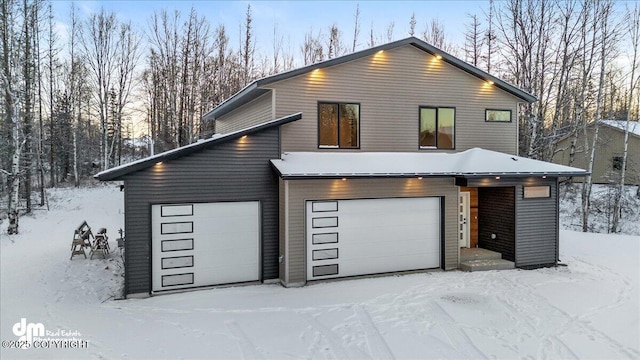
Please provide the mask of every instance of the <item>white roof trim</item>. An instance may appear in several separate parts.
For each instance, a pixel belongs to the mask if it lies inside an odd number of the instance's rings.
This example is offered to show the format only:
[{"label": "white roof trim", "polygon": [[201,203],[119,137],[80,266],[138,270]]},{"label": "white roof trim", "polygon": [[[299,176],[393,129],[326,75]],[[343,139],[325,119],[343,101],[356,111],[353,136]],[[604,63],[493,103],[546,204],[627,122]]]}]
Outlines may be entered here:
[{"label": "white roof trim", "polygon": [[282,177],[294,178],[299,177],[398,177],[421,176],[494,176],[498,175],[511,176],[545,175],[570,176],[587,175],[586,170],[506,154],[479,148],[474,148],[462,152],[454,153],[438,153],[416,152],[412,153],[388,152],[340,153],[314,152],[294,152],[282,154],[282,159],[270,160]]}]

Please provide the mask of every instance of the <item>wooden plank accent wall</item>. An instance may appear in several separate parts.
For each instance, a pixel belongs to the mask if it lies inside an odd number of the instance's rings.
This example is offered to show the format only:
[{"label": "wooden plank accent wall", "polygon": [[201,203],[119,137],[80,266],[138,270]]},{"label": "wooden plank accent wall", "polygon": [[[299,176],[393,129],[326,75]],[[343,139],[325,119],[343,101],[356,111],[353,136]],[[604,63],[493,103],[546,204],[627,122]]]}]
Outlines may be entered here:
[{"label": "wooden plank accent wall", "polygon": [[[515,245],[516,241],[515,222],[515,187],[484,187],[479,189],[479,247],[502,253],[502,258],[511,261],[515,261]],[[492,234],[496,235],[495,239],[490,238]]]},{"label": "wooden plank accent wall", "polygon": [[[517,103],[522,100],[434,57],[412,46],[407,45],[346,63],[326,68],[268,85],[268,87],[276,90],[276,117],[301,111],[304,115],[302,119],[282,127],[282,151],[318,151],[317,126],[317,111],[318,101],[353,102],[360,103],[360,127],[361,151],[399,151],[406,152],[435,150],[419,150],[419,106],[456,107],[456,152],[477,147],[513,154],[517,153]],[[486,108],[512,110],[512,123],[485,122],[485,112]]]},{"label": "wooden plank accent wall", "polygon": [[303,285],[306,281],[306,267],[305,204],[306,200],[382,198],[444,196],[445,200],[444,216],[445,224],[444,230],[445,242],[445,270],[458,268],[457,213],[457,189],[452,178],[424,179],[420,180],[416,178],[400,179],[386,178],[388,179],[349,179],[344,182],[340,179],[322,180],[288,180],[289,185],[288,236],[288,252],[284,266],[288,267],[288,279],[280,279],[287,286]]},{"label": "wooden plank accent wall", "polygon": [[531,267],[555,264],[558,258],[558,234],[557,185],[555,177],[540,181],[535,186],[550,186],[550,198],[524,198],[524,185],[516,186],[516,234],[517,238],[516,245],[516,267]]},{"label": "wooden plank accent wall", "polygon": [[273,119],[272,106],[272,92],[267,92],[267,93],[239,108],[229,113],[224,115],[219,118],[215,119],[215,129],[216,133],[229,133],[251,127]]},{"label": "wooden plank accent wall", "polygon": [[125,209],[126,213],[125,228],[126,235],[125,268],[125,294],[146,293],[151,292],[151,205],[162,203],[216,202],[227,201],[261,201],[261,238],[262,280],[278,278],[278,179],[271,168],[269,160],[280,156],[278,128],[271,128],[244,138],[218,144],[213,148],[201,151],[125,176]]}]

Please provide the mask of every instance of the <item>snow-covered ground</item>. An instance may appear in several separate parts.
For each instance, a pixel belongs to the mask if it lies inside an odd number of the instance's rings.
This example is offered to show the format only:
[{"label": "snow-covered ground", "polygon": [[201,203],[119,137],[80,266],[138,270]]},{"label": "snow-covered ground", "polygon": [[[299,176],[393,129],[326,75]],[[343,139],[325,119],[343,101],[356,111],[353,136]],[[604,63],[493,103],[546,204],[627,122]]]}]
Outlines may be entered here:
[{"label": "snow-covered ground", "polygon": [[[611,226],[613,215],[612,211],[616,194],[616,186],[612,185],[594,184],[592,190],[589,223],[589,228],[591,232],[603,233],[608,233]],[[582,231],[581,184],[576,184],[570,185],[562,185],[560,188],[561,193],[560,208],[560,220],[561,228],[568,230]],[[634,235],[640,235],[640,198],[636,195],[638,190],[638,186],[625,186],[625,195],[622,199],[622,207],[620,225],[619,230],[621,234]]]},{"label": "snow-covered ground", "polygon": [[[338,281],[287,289],[277,285],[257,285],[206,290],[160,296],[145,299],[113,300],[119,286],[117,251],[108,259],[69,258],[72,230],[84,219],[94,228],[107,227],[114,249],[117,229],[123,225],[123,196],[113,184],[74,191],[62,189],[52,192],[52,210],[21,219],[21,235],[8,237],[0,228],[1,302],[0,337],[3,342],[0,358],[155,358],[357,359],[450,358],[540,358],[544,359],[587,358],[640,359],[640,236],[586,234],[569,231],[561,231],[561,261],[569,266],[527,271],[517,270],[469,273],[452,271]],[[41,323],[53,338],[87,340],[87,346],[79,349],[4,349],[17,338],[12,329],[23,317],[28,323]]]}]

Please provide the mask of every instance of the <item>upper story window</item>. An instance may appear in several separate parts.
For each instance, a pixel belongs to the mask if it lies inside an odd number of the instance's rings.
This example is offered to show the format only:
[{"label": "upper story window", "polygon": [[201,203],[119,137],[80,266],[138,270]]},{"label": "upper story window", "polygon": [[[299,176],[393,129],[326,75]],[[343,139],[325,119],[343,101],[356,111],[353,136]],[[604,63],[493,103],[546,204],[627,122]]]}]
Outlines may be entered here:
[{"label": "upper story window", "polygon": [[455,149],[455,108],[449,107],[420,107],[420,127],[419,146],[423,149]]},{"label": "upper story window", "polygon": [[488,122],[510,122],[512,121],[511,116],[511,110],[486,109],[485,112],[485,121]]},{"label": "upper story window", "polygon": [[320,148],[359,148],[359,127],[360,105],[356,103],[337,103],[321,102],[318,106],[318,139]]}]

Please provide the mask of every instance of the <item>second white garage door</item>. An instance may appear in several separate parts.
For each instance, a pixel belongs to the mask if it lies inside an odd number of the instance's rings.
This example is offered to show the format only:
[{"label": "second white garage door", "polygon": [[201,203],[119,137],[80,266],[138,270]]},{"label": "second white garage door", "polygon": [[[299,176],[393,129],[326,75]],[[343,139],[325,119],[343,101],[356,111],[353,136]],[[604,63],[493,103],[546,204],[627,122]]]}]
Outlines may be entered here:
[{"label": "second white garage door", "polygon": [[440,266],[440,198],[431,197],[427,198],[398,198],[347,200],[307,201],[306,208],[307,250],[307,279],[311,280],[419,269],[436,268]]},{"label": "second white garage door", "polygon": [[244,282],[258,280],[260,267],[259,254],[260,222],[260,207],[258,201],[252,202],[235,202],[152,205],[152,288],[154,292],[220,284]]}]

